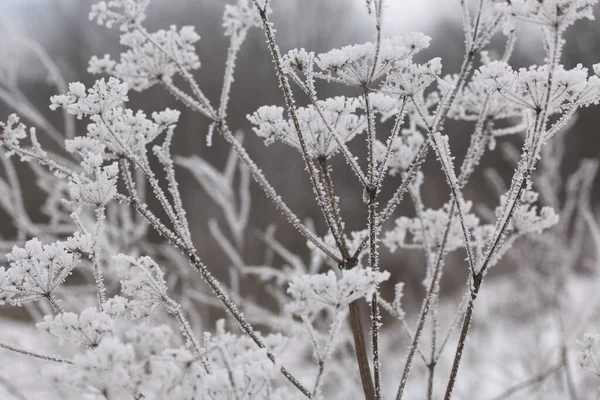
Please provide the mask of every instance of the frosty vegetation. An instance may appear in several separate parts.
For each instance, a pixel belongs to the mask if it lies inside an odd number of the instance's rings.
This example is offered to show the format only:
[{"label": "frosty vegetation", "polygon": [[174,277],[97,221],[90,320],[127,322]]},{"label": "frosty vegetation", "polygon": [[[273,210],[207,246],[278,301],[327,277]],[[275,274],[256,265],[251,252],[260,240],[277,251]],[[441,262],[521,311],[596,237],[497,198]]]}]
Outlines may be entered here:
[{"label": "frosty vegetation", "polygon": [[[0,125],[4,176],[0,181],[1,205],[13,218],[17,236],[2,241],[6,263],[0,270],[0,305],[25,308],[39,332],[40,346],[31,349],[0,342],[2,360],[31,365],[23,374],[45,382],[44,394],[31,395],[46,399],[397,399],[593,399],[600,394],[600,326],[597,322],[600,228],[591,208],[590,193],[598,162],[586,159],[566,181],[559,178],[565,140],[578,110],[600,102],[600,64],[569,69],[561,64],[565,30],[582,19],[593,19],[594,0],[502,0],[456,1],[463,12],[465,54],[459,72],[448,71],[439,57],[424,61],[420,54],[434,39],[416,31],[400,37],[387,37],[383,18],[386,0],[366,0],[365,9],[373,20],[374,41],[318,53],[300,48],[281,54],[268,0],[241,0],[224,6],[223,33],[230,39],[220,98],[210,100],[193,76],[201,66],[202,42],[191,25],[150,32],[143,26],[149,0],[113,0],[93,5],[89,20],[119,31],[123,53],[92,57],[87,71],[100,76],[90,88],[78,82],[66,84],[50,58],[41,56],[60,93],[50,98],[50,108],[63,115],[64,127],[54,129],[37,110],[16,99],[4,98],[16,111]],[[267,144],[265,155],[283,145],[293,147],[302,158],[327,231],[318,231],[284,201],[243,146],[242,136],[228,128],[228,104],[236,70],[236,59],[250,29],[263,30],[283,99],[279,105],[256,104],[246,126]],[[169,109],[147,113],[127,108],[129,93],[157,86],[181,102],[181,109],[204,116],[207,146],[220,135],[232,146],[222,169],[198,157],[179,157],[170,151],[181,111]],[[182,170],[190,171],[223,213],[208,222],[213,237],[231,265],[206,265],[194,244],[176,175]],[[259,233],[267,255],[263,263],[248,263],[242,255],[246,237],[257,232],[249,224],[252,185],[264,191],[263,203],[278,208],[308,245],[307,254],[296,254],[282,245],[273,229]],[[415,313],[403,310],[403,284],[379,266],[379,256],[384,247],[393,253],[402,249],[425,253],[422,280],[424,297]],[[485,170],[497,196],[496,208],[479,207],[462,194],[484,156],[493,151],[504,151],[516,166],[511,181],[505,182],[495,170]],[[348,230],[330,159],[343,158],[364,195],[353,200],[369,213],[361,231]],[[509,62],[521,27],[526,25],[542,31],[545,63],[515,70]],[[47,224],[34,223],[24,202],[15,166],[19,162],[30,164],[47,199],[42,211],[49,217]],[[445,260],[450,252],[460,252],[468,278],[458,299],[440,295]],[[446,177],[448,198],[443,206],[433,210],[421,190],[428,180],[421,167],[430,156]],[[453,138],[443,133],[449,119],[469,122],[470,145],[460,163],[452,154]],[[514,258],[525,273],[517,284],[484,278],[504,258]],[[242,278],[262,284],[267,301],[257,302],[238,288]],[[596,253],[584,274],[576,269],[585,238],[590,238]],[[1,380],[7,394],[17,399],[31,399],[28,387]],[[535,311],[529,319],[518,321],[501,314],[516,304]],[[57,153],[43,147],[36,136],[36,125],[65,149]],[[325,83],[354,95],[323,98],[316,89]],[[502,146],[506,136],[518,136],[522,148]],[[87,121],[87,130],[76,136],[73,118]],[[400,215],[398,205],[409,200],[415,213]],[[350,141],[363,142],[364,151],[357,155],[347,146]],[[221,283],[212,272],[229,268],[228,278]],[[215,326],[203,312],[210,308],[220,316]],[[164,239],[161,244],[147,240],[152,229]],[[505,42],[500,49],[490,45],[492,36]],[[385,284],[394,289],[391,297],[382,295]],[[390,198],[382,196],[384,186],[392,187]]]}]

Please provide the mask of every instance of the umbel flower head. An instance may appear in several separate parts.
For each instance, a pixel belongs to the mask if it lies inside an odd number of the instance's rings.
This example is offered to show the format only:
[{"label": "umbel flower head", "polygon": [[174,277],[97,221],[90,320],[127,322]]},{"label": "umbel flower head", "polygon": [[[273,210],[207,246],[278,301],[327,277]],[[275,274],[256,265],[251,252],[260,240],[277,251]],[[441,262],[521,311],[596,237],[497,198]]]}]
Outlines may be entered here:
[{"label": "umbel flower head", "polygon": [[[443,239],[445,230],[449,220],[449,214],[450,204],[446,203],[441,209],[427,209],[422,212],[421,218],[416,217],[412,218],[402,216],[395,221],[395,228],[385,233],[385,235],[382,241],[391,251],[395,251],[398,247],[403,248],[421,248],[427,245],[433,249],[440,245]],[[458,218],[454,218],[451,223],[449,232],[446,239],[446,251],[453,251],[464,246],[463,232]],[[464,222],[467,229],[471,230],[478,226],[479,222],[479,218],[474,214],[469,212],[472,206],[472,202],[464,202],[463,207],[465,213],[464,218]]]},{"label": "umbel flower head", "polygon": [[67,242],[59,242],[43,245],[39,239],[35,238],[26,242],[24,247],[14,246],[11,252],[5,256],[10,262],[10,269],[0,268],[0,305],[9,302],[15,306],[49,297],[53,292],[70,274],[77,264],[80,258],[79,252],[75,252]]},{"label": "umbel flower head", "polygon": [[593,7],[597,0],[546,0],[542,1],[536,0],[501,0],[496,2],[496,7],[499,12],[505,14],[506,18],[504,28],[505,33],[514,30],[516,21],[520,20],[562,30],[573,24],[580,18],[594,19],[593,12]]},{"label": "umbel flower head", "polygon": [[562,65],[558,65],[553,72],[553,85],[548,96],[548,89],[549,71],[547,65],[539,66],[532,66],[528,69],[522,68],[515,72],[507,63],[501,61],[493,61],[481,67],[475,74],[472,82],[481,83],[496,96],[501,96],[507,101],[526,109],[540,110],[548,97],[549,103],[549,110],[554,113],[560,112],[564,107],[573,106],[587,106],[591,104],[597,104],[600,100],[600,81],[597,76],[588,76],[588,70],[580,64],[569,70],[565,69]]},{"label": "umbel flower head", "polygon": [[258,11],[251,0],[238,0],[237,4],[229,4],[225,5],[225,9],[223,17],[223,26],[225,35],[240,38],[252,27],[260,27],[261,21]]},{"label": "umbel flower head", "polygon": [[300,314],[319,311],[324,308],[338,308],[343,307],[358,299],[363,298],[370,300],[379,284],[387,280],[390,275],[387,271],[381,272],[357,266],[351,269],[342,270],[339,278],[331,269],[327,274],[305,275],[295,278],[289,285],[288,292],[294,300],[287,305],[290,311]]},{"label": "umbel flower head", "polygon": [[91,180],[82,174],[78,174],[70,178],[69,185],[69,191],[73,200],[79,204],[93,206],[104,206],[114,198],[117,193],[116,185],[118,174],[118,165],[116,162],[104,167],[100,167],[101,158],[94,156],[91,152],[89,157],[84,160],[84,166],[89,166],[87,172],[94,175],[95,179]]},{"label": "umbel flower head", "polygon": [[[304,108],[298,108],[296,112],[302,133],[307,146],[309,155],[314,159],[322,157],[329,158],[338,151],[339,147],[333,135],[337,135],[342,142],[347,142],[366,128],[365,117],[354,114],[361,104],[358,99],[339,96],[316,102],[318,110],[311,104]],[[248,117],[249,121],[255,125],[254,131],[261,137],[265,139],[267,146],[277,140],[299,149],[301,147],[293,121],[283,118],[284,108],[272,106],[264,106]]]},{"label": "umbel flower head", "polygon": [[114,24],[119,24],[122,31],[126,31],[139,26],[146,16],[145,11],[151,0],[112,0],[108,2],[102,1],[92,6],[89,16],[89,20],[96,20],[99,25],[106,25],[109,29]]},{"label": "umbel flower head", "polygon": [[114,109],[128,100],[127,94],[128,90],[128,86],[117,79],[111,77],[107,82],[103,78],[97,81],[92,88],[87,89],[82,83],[76,82],[69,84],[69,91],[64,95],[51,96],[51,102],[50,109],[55,110],[60,107],[80,119],[84,116],[95,115],[102,115]]},{"label": "umbel flower head", "polygon": [[121,286],[123,294],[130,296],[132,299],[129,304],[132,314],[135,318],[143,318],[148,316],[160,305],[168,301],[167,289],[167,285],[164,278],[164,274],[154,260],[146,256],[137,259],[121,254],[113,257],[118,274],[122,277]]},{"label": "umbel flower head", "polygon": [[[325,79],[333,80],[354,86],[362,86],[368,82],[375,60],[376,48],[375,44],[368,42],[361,45],[350,45],[318,55],[316,59],[316,64],[323,72]],[[398,66],[397,64],[411,59],[415,54],[429,46],[430,37],[418,32],[412,32],[402,37],[387,38],[382,40],[378,59],[373,74],[373,80],[380,78]]]},{"label": "umbel flower head", "polygon": [[79,314],[68,312],[62,313],[55,316],[48,315],[44,317],[43,321],[36,324],[37,329],[46,331],[57,338],[62,342],[66,340],[91,348],[95,347],[100,343],[102,339],[113,335],[115,331],[115,321],[107,314],[99,311],[94,308],[87,308]]},{"label": "umbel flower head", "polygon": [[190,71],[200,68],[200,62],[194,45],[199,41],[200,37],[192,26],[185,26],[178,30],[173,26],[168,30],[160,30],[154,33],[144,33],[137,31],[127,32],[121,36],[121,43],[130,49],[121,54],[118,61],[112,60],[108,54],[102,58],[92,57],[89,64],[88,72],[96,74],[105,73],[112,75],[127,83],[133,90],[142,91],[162,81],[170,82],[175,74],[182,69]]}]

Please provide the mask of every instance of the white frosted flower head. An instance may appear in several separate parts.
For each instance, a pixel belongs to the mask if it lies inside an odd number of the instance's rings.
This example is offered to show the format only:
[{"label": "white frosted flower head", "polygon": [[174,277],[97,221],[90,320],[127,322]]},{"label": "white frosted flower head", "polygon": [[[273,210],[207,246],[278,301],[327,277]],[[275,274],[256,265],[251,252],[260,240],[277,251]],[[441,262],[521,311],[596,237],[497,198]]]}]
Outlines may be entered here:
[{"label": "white frosted flower head", "polygon": [[[508,100],[503,96],[499,95],[490,95],[490,83],[494,86],[493,82],[485,82],[480,75],[476,73],[475,78],[463,86],[462,90],[458,91],[455,99],[448,114],[449,117],[457,120],[476,121],[480,118],[481,113],[485,112],[488,119],[499,120],[517,120],[521,119],[524,110],[523,106]],[[458,75],[449,75],[438,81],[438,85],[453,88],[456,83]]]},{"label": "white frosted flower head", "polygon": [[313,72],[314,62],[315,56],[313,52],[308,52],[303,48],[298,49],[293,49],[283,56],[281,62],[284,73],[290,73],[296,70],[298,71],[311,73]]},{"label": "white frosted flower head", "polygon": [[[326,124],[318,111],[313,105],[297,108],[296,113],[300,126],[310,157],[316,159],[321,157],[329,158],[339,151],[339,146],[329,129],[333,129],[343,142],[348,142],[355,136],[363,132],[366,126],[364,116],[360,116],[355,113],[361,102],[355,98],[348,98],[339,96],[316,102],[325,120]],[[258,136],[264,138],[267,145],[278,140],[300,150],[301,147],[293,121],[283,118],[283,108],[271,106],[263,106],[247,117],[252,124],[257,125],[254,129]]]},{"label": "white frosted flower head", "polygon": [[[560,112],[566,106],[586,106],[592,104],[597,104],[600,100],[600,80],[595,76],[588,78],[588,70],[580,64],[573,69],[567,70],[562,65],[558,65],[553,71],[552,87],[548,98],[549,71],[547,65],[522,68],[516,73],[505,62],[493,61],[481,67],[474,75],[473,85],[485,85],[488,89],[500,93],[493,97],[498,101],[498,97],[502,97],[501,102],[506,103],[512,103],[514,107],[526,108],[537,111],[541,110],[546,103],[546,99],[549,98],[549,112],[554,113]],[[505,111],[511,111],[510,106],[491,103],[492,107],[502,112],[504,116],[508,116]],[[471,89],[477,86],[470,86]]]},{"label": "white frosted flower head", "polygon": [[[514,211],[513,216],[509,224],[509,228],[517,235],[521,235],[531,233],[540,233],[558,223],[559,217],[551,206],[545,206],[540,208],[534,204],[539,200],[537,192],[530,190],[525,190],[521,196]],[[502,196],[500,204],[496,210],[496,215],[500,215],[506,202],[506,196]]]},{"label": "white frosted flower head", "polygon": [[58,241],[54,243],[44,245],[39,239],[35,238],[26,242],[23,247],[14,246],[11,252],[5,256],[10,263],[10,269],[0,268],[0,301],[9,302],[14,305],[21,305],[28,302],[40,300],[49,297],[53,292],[71,273],[79,261],[80,256],[70,250],[66,242]]},{"label": "white frosted flower head", "polygon": [[107,2],[102,1],[92,6],[89,16],[89,20],[95,20],[100,25],[104,25],[110,29],[115,24],[119,25],[121,31],[127,31],[139,27],[145,18],[145,11],[151,0],[111,0]]},{"label": "white frosted flower head", "polygon": [[[388,159],[387,167],[390,175],[394,176],[407,170],[419,152],[425,140],[424,136],[419,131],[414,123],[412,118],[408,128],[402,130],[400,135],[393,139],[390,149],[391,153]],[[379,141],[375,142],[374,154],[376,159],[379,163],[383,162],[387,149],[387,145]]]},{"label": "white frosted flower head", "polygon": [[177,111],[170,110],[168,109],[160,113],[153,113],[154,120],[148,119],[145,113],[139,110],[136,112],[130,109],[122,109],[118,108],[112,112],[105,114],[102,119],[93,119],[94,122],[88,125],[88,136],[97,139],[103,143],[111,153],[117,156],[144,153],[148,144],[152,142],[176,121],[179,115]]},{"label": "white frosted flower head", "polygon": [[238,0],[237,4],[229,4],[225,5],[225,9],[223,17],[223,25],[225,36],[235,36],[239,38],[244,36],[249,28],[261,26],[261,19],[258,11],[250,0]]},{"label": "white frosted flower head", "polygon": [[199,41],[200,37],[192,26],[184,26],[178,30],[174,25],[168,30],[162,30],[149,34],[149,38],[137,31],[128,32],[122,35],[120,43],[129,48],[126,52],[121,53],[119,61],[114,61],[106,56],[100,61],[96,59],[90,62],[90,72],[106,72],[126,82],[133,90],[142,91],[162,81],[170,82],[175,74],[180,72],[181,67],[188,72],[200,68],[200,62],[194,45]]},{"label": "white frosted flower head", "polygon": [[79,155],[81,157],[86,157],[90,153],[102,156],[104,156],[106,147],[99,139],[86,136],[77,136],[76,138],[70,139],[65,140],[65,146],[66,150],[70,153]]},{"label": "white frosted flower head", "polygon": [[90,253],[93,251],[94,239],[93,235],[89,233],[76,232],[74,235],[68,238],[65,243],[67,249],[72,252],[85,253]]},{"label": "white frosted flower head", "polygon": [[51,335],[57,337],[62,343],[66,340],[76,343],[83,346],[93,348],[97,346],[103,338],[112,336],[115,332],[115,325],[114,321],[110,316],[103,312],[99,312],[94,308],[89,308],[84,310],[79,314],[69,312],[61,313],[55,316],[46,315],[42,321],[35,325],[38,329],[46,331]]},{"label": "white frosted flower head", "polygon": [[[216,335],[206,335],[204,345],[209,351],[207,356],[208,362],[211,366],[211,372],[203,377],[203,393],[222,393],[225,398],[244,398],[245,391],[258,394],[261,399],[266,386],[270,385],[271,380],[279,373],[279,366],[271,362],[267,356],[266,349],[260,348],[248,337],[225,332],[223,328],[218,326]],[[286,341],[284,337],[278,334],[272,334],[262,338],[266,346],[273,352],[278,352],[284,345]]]},{"label": "white frosted flower head", "polygon": [[11,276],[7,271],[5,267],[0,267],[0,305],[4,305],[12,299],[15,294],[15,290],[13,282],[11,280]]},{"label": "white frosted flower head", "polygon": [[166,126],[173,125],[177,123],[182,112],[168,108],[167,107],[164,111],[160,112],[153,112],[152,117],[155,123],[159,125]]},{"label": "white frosted flower head", "polygon": [[93,170],[87,172],[94,175],[94,179],[89,179],[84,175],[78,174],[71,177],[69,183],[69,192],[73,201],[86,206],[104,206],[114,198],[117,193],[118,164],[115,162],[104,167],[97,166],[98,159],[90,152],[90,157],[86,158],[83,163],[84,167],[90,168],[95,165],[97,167]]},{"label": "white frosted flower head", "polygon": [[492,61],[480,67],[475,73],[473,79],[474,82],[482,82],[489,90],[502,90],[513,91],[516,83],[516,75],[511,67],[506,62],[500,61]]},{"label": "white frosted flower head", "polygon": [[[323,72],[326,79],[335,79],[353,86],[361,86],[369,81],[375,57],[376,49],[373,43],[368,42],[364,44],[347,46],[318,55],[315,62]],[[401,37],[386,38],[382,40],[378,60],[373,75],[373,80],[377,80],[395,68],[397,63],[409,60],[418,52],[428,47],[431,39],[422,33],[413,32]]]},{"label": "white frosted flower head", "polygon": [[[449,220],[449,210],[450,206],[447,202],[442,209],[427,209],[422,212],[421,218],[409,218],[403,216],[395,220],[395,228],[385,233],[382,242],[393,252],[398,248],[423,248],[426,244],[435,250],[441,243]],[[464,247],[464,238],[462,229],[459,218],[453,218],[448,235],[445,249],[450,252],[458,249]],[[470,231],[476,228],[479,223],[479,218],[474,214],[470,212],[472,206],[472,202],[465,202],[463,205],[465,227]]]},{"label": "white frosted flower head", "polygon": [[499,12],[504,14],[506,18],[505,28],[505,32],[514,27],[515,21],[521,20],[527,22],[544,25],[549,28],[557,28],[560,32],[580,19],[594,19],[593,12],[593,7],[597,2],[597,0],[546,0],[542,1],[536,0],[502,0],[496,2],[496,7]]},{"label": "white frosted flower head", "polygon": [[114,296],[109,299],[103,304],[103,311],[108,315],[115,320],[125,320],[130,310],[128,299],[120,296]]},{"label": "white frosted flower head", "polygon": [[387,280],[390,275],[387,271],[382,272],[374,271],[370,268],[354,267],[355,268],[342,270],[339,278],[332,270],[325,274],[305,275],[295,278],[291,281],[287,291],[294,300],[287,306],[290,311],[300,314],[319,311],[324,308],[332,308],[337,309],[346,306],[355,300],[362,298],[370,300],[379,284]]},{"label": "white frosted flower head", "polygon": [[94,74],[109,74],[109,75],[113,73],[116,62],[110,58],[109,54],[105,54],[101,59],[96,56],[92,56],[90,60],[88,65],[87,72]]},{"label": "white frosted flower head", "polygon": [[18,146],[21,140],[27,137],[26,128],[24,124],[20,122],[20,118],[15,113],[9,115],[6,123],[0,122],[0,140],[1,140],[11,146]]},{"label": "white frosted flower head", "polygon": [[386,92],[392,92],[401,95],[414,95],[418,92],[423,90],[436,80],[440,74],[442,69],[441,59],[437,57],[424,64],[416,64],[409,60],[397,64],[395,68],[388,74],[382,88]]},{"label": "white frosted flower head", "polygon": [[123,294],[131,297],[129,304],[134,318],[144,318],[151,314],[159,305],[164,303],[168,300],[167,287],[163,272],[152,258],[146,256],[136,259],[132,257],[121,254],[113,257],[113,260],[118,274],[121,278],[121,286]]},{"label": "white frosted flower head", "polygon": [[90,390],[90,387],[95,388],[102,393],[107,393],[107,398],[128,398],[133,391],[133,383],[131,380],[131,371],[134,366],[135,360],[135,355],[133,347],[129,344],[125,344],[115,338],[108,337],[101,341],[99,345],[83,354],[76,355],[73,360],[74,365],[79,372],[77,375],[77,379],[86,390]]},{"label": "white frosted flower head", "polygon": [[111,77],[107,82],[103,79],[97,80],[93,86],[86,91],[85,86],[79,82],[74,82],[69,85],[69,91],[64,95],[56,95],[51,97],[51,102],[50,109],[55,110],[61,108],[81,119],[83,116],[96,115],[100,116],[115,109],[128,100],[127,94],[128,90],[127,84]]}]

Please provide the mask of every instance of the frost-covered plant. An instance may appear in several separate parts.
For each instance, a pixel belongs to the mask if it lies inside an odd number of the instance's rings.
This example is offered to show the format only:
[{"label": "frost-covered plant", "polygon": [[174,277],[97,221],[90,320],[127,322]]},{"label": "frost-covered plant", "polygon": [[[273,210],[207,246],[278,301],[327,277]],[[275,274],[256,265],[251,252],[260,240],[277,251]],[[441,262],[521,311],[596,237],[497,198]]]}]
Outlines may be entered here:
[{"label": "frost-covered plant", "polygon": [[[200,68],[199,37],[192,26],[149,32],[143,24],[149,0],[113,0],[93,5],[89,18],[106,27],[119,26],[124,51],[117,59],[92,57],[88,72],[107,75],[88,87],[56,78],[59,93],[50,99],[50,109],[63,111],[64,134],[34,110],[17,101],[8,103],[64,147],[65,156],[48,150],[14,113],[0,126],[1,156],[7,180],[0,180],[1,207],[14,217],[17,235],[0,273],[0,304],[25,305],[40,330],[72,345],[67,357],[50,357],[0,343],[2,348],[59,364],[45,373],[63,398],[152,399],[195,399],[388,398],[435,398],[437,393],[449,400],[470,383],[459,377],[460,365],[481,373],[462,354],[482,337],[473,321],[485,276],[505,255],[537,267],[535,256],[560,271],[563,263],[572,269],[558,274],[551,290],[536,288],[495,299],[499,303],[509,297],[533,308],[531,297],[551,297],[551,311],[539,312],[535,322],[547,325],[550,314],[560,317],[559,328],[551,324],[548,356],[553,365],[532,378],[533,382],[549,381],[556,372],[564,372],[567,385],[557,385],[552,395],[577,397],[570,368],[575,333],[567,334],[565,310],[574,305],[565,289],[575,280],[577,236],[570,231],[586,226],[600,247],[600,230],[587,202],[596,166],[586,163],[564,185],[557,179],[564,128],[572,121],[578,109],[600,103],[600,65],[567,69],[561,64],[565,30],[581,18],[591,19],[594,0],[479,1],[474,16],[468,1],[462,1],[466,51],[459,73],[447,74],[439,57],[416,62],[432,39],[418,31],[396,37],[384,37],[384,0],[367,0],[367,8],[375,19],[376,39],[319,54],[299,47],[281,55],[268,1],[244,0],[225,5],[222,28],[229,41],[222,88],[217,102],[207,96],[193,75]],[[227,112],[239,52],[251,28],[263,29],[284,102],[281,106],[255,104],[248,120],[256,135],[270,145],[278,141],[294,148],[301,155],[326,229],[320,232],[293,212],[244,148],[242,135],[230,131]],[[201,158],[172,156],[171,146],[181,111],[168,109],[150,114],[130,108],[129,90],[143,91],[158,84],[184,106],[206,118],[207,146],[220,134],[232,147],[222,171]],[[179,165],[189,171],[221,210],[227,231],[216,216],[208,222],[211,235],[230,263],[225,279],[217,279],[196,248],[176,175]],[[463,194],[485,153],[503,148],[507,134],[523,142],[509,187],[499,183],[498,201],[489,210]],[[380,267],[380,254],[386,248],[394,252],[399,248],[424,251],[424,297],[416,313],[403,309],[405,285]],[[287,249],[276,237],[273,226],[258,232],[250,225],[252,179],[307,242],[311,258]],[[333,157],[344,158],[363,194],[354,200],[366,210],[367,218],[359,230],[351,231],[342,211],[332,164]],[[51,221],[34,225],[25,207],[11,155],[31,164],[48,198],[44,208]],[[546,55],[543,64],[515,70],[509,62],[520,24],[529,24],[542,30]],[[448,253],[464,253],[467,282],[458,310],[447,306],[440,287]],[[436,202],[423,197],[429,177],[422,167],[431,150],[447,182],[448,197]],[[471,123],[470,144],[460,165],[452,153],[453,137],[445,132],[447,118]],[[596,373],[597,337],[588,334],[580,358],[583,367]],[[258,236],[265,248],[264,261],[248,260],[244,251],[250,233]],[[208,306],[227,311],[228,321],[220,320],[214,332],[201,333],[210,322],[202,313]],[[379,307],[397,319],[409,345],[405,359],[398,343],[396,326],[383,319]],[[499,61],[490,59],[491,37],[502,31],[507,40]],[[326,84],[347,86],[352,95],[323,98],[317,89]],[[255,299],[241,290],[241,282],[252,279],[264,285],[264,298]],[[396,215],[404,196],[412,198],[413,213]],[[370,340],[366,340],[362,317],[367,304],[370,316]],[[75,135],[74,118],[88,121],[83,135]],[[388,301],[382,286],[392,279],[395,297]],[[506,390],[500,399],[533,384],[527,382]],[[148,228],[157,232],[165,242],[150,242]],[[55,65],[39,52],[46,68],[55,72]],[[295,87],[306,105],[296,106]],[[199,289],[199,276],[210,290]],[[483,310],[493,308],[483,300]]]}]

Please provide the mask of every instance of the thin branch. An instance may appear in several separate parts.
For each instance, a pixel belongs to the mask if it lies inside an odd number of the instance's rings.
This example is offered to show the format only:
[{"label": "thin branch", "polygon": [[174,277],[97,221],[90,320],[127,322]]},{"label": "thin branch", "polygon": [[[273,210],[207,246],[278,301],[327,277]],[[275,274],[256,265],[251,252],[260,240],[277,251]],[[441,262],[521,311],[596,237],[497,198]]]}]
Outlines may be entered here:
[{"label": "thin branch", "polygon": [[0,343],[0,347],[17,353],[25,355],[42,360],[65,364],[73,364],[73,362],[69,360],[50,356],[43,355],[36,353],[20,349],[6,344]]}]

